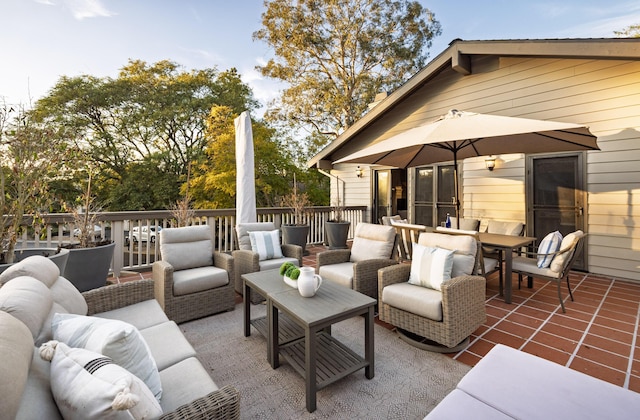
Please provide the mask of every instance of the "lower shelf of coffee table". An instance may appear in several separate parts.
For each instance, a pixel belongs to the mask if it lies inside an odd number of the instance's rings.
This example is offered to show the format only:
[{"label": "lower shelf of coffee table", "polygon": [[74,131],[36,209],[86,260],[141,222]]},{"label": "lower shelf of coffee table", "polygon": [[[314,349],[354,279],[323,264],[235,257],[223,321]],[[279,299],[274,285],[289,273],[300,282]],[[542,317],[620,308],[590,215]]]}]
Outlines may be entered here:
[{"label": "lower shelf of coffee table", "polygon": [[[278,318],[279,344],[286,344],[304,337],[304,330],[284,313],[280,313]],[[268,335],[268,322],[266,317],[251,319],[251,323],[258,332],[266,338]]]},{"label": "lower shelf of coffee table", "polygon": [[[364,359],[329,334],[323,332],[319,332],[317,338],[316,361],[316,380],[317,388],[320,389],[369,365]],[[280,352],[287,362],[304,378],[305,376],[305,339],[303,338],[281,347]]]}]

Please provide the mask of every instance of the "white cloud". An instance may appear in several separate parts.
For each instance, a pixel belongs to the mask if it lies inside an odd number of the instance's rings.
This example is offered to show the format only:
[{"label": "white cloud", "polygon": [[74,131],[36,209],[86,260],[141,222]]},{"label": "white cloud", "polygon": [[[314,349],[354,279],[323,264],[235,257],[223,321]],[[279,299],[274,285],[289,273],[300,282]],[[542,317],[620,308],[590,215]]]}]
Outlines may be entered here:
[{"label": "white cloud", "polygon": [[100,0],[64,0],[66,6],[69,8],[75,19],[80,20],[87,18],[98,17],[109,17],[116,14],[110,11],[102,4]]}]

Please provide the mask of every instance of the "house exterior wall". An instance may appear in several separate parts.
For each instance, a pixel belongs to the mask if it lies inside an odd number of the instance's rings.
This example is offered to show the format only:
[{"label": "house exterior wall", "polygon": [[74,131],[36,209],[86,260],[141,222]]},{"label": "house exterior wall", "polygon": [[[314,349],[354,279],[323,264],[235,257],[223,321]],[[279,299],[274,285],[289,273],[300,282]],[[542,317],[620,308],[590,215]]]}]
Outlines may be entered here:
[{"label": "house exterior wall", "polygon": [[[447,67],[361,132],[355,135],[344,149],[345,154],[403,131],[416,125],[430,121],[452,109],[517,117],[570,122],[587,125],[597,137],[601,151],[586,152],[587,213],[588,239],[586,247],[589,272],[640,281],[640,166],[640,62],[619,60],[501,57],[473,56],[471,61],[472,75],[462,75]],[[498,155],[497,168],[492,173],[485,169],[484,158],[467,159],[462,164],[462,216],[475,218],[526,221],[525,178],[525,160],[522,155]],[[337,165],[335,170],[354,174],[347,184],[347,204],[371,205],[371,182],[365,178],[355,179],[355,165]]]}]

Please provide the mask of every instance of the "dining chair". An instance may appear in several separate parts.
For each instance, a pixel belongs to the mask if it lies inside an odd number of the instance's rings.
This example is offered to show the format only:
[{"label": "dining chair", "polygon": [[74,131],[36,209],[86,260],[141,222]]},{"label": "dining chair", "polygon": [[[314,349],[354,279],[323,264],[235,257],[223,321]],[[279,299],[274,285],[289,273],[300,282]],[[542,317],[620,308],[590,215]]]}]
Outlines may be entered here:
[{"label": "dining chair", "polygon": [[[514,236],[520,236],[524,235],[525,227],[524,223],[516,222],[493,220],[489,220],[485,232],[490,233]],[[499,249],[483,246],[483,254],[485,258],[493,268],[486,271],[485,275],[489,275],[496,271],[499,272],[499,289],[502,293],[504,282],[504,275],[503,268],[504,258],[503,251]]]},{"label": "dining chair", "polygon": [[[516,256],[513,261],[512,272],[518,274],[519,283],[521,283],[523,276],[527,276],[530,285],[532,283],[533,278],[557,282],[557,292],[563,313],[566,311],[561,292],[561,283],[566,282],[571,300],[574,300],[570,284],[569,276],[571,267],[582,250],[586,235],[583,231],[579,230],[567,235],[563,238],[559,250],[554,252],[548,253],[527,252],[522,256]],[[538,261],[540,257],[550,257],[551,261],[549,267],[538,267]]]}]

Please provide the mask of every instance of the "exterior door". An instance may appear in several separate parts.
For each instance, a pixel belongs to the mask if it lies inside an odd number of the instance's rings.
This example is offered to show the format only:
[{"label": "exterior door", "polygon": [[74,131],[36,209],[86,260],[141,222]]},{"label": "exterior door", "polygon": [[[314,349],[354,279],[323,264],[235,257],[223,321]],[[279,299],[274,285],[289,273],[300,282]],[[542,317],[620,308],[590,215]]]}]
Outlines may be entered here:
[{"label": "exterior door", "polygon": [[[539,243],[548,233],[557,230],[564,236],[578,229],[586,231],[585,211],[586,197],[585,189],[584,158],[584,153],[573,154],[532,156],[527,156],[527,233],[537,238]],[[578,269],[586,269],[585,253],[583,248],[583,255],[579,256],[574,265]]]},{"label": "exterior door", "polygon": [[453,198],[455,196],[454,169],[453,165],[436,165],[416,168],[414,174],[414,195],[415,223],[430,226],[438,226],[445,221],[447,213],[455,217],[455,208]]},{"label": "exterior door", "polygon": [[390,170],[383,170],[375,171],[374,182],[374,212],[373,223],[379,223],[382,216],[387,216],[400,215],[403,219],[407,217],[407,174],[405,170],[399,169],[392,169]]}]

